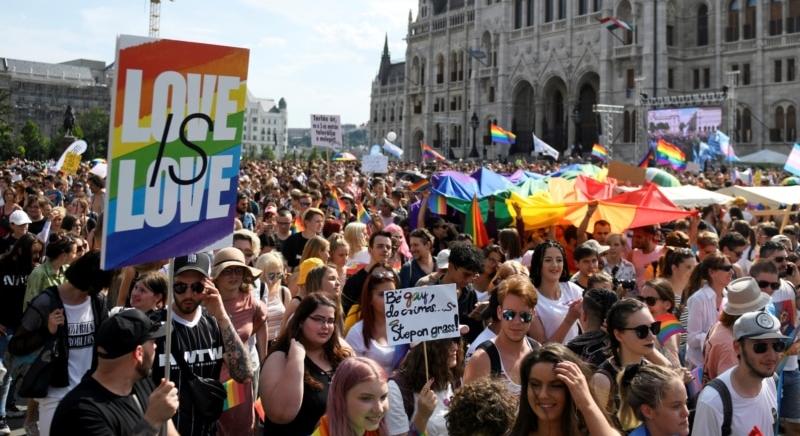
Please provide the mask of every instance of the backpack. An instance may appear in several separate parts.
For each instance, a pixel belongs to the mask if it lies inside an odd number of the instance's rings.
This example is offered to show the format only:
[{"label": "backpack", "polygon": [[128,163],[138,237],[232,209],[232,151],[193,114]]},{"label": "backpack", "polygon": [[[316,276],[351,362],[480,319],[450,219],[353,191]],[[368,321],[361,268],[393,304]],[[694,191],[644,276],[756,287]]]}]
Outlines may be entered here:
[{"label": "backpack", "polygon": [[720,396],[723,407],[723,423],[721,429],[721,436],[731,436],[731,431],[733,408],[731,395],[727,387],[723,381],[717,378],[715,378],[706,384],[706,386],[716,390]]},{"label": "backpack", "polygon": [[[490,364],[491,368],[490,373],[493,378],[502,375],[502,365],[499,352],[492,340],[486,340],[476,348],[485,351],[490,360]],[[527,341],[532,350],[536,350],[542,346],[535,340],[528,336],[526,336]]]}]

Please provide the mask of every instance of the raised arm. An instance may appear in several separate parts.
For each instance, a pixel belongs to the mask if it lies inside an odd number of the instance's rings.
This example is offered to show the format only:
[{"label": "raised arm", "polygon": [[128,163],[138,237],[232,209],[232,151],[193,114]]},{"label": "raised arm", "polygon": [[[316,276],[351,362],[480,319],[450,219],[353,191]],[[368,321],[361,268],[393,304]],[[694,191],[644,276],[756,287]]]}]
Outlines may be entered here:
[{"label": "raised arm", "polygon": [[231,376],[236,382],[243,383],[252,379],[252,375],[254,371],[248,353],[245,348],[231,321],[224,308],[220,294],[218,290],[210,279],[206,278],[204,283],[206,287],[202,295],[203,301],[208,311],[216,320],[218,324],[222,338],[224,352],[223,358]]},{"label": "raised arm", "polygon": [[279,424],[288,424],[296,418],[302,404],[304,388],[303,384],[304,372],[305,349],[297,340],[292,340],[287,354],[280,351],[274,352],[267,358],[262,370],[260,380],[260,391],[266,414],[270,421]]}]

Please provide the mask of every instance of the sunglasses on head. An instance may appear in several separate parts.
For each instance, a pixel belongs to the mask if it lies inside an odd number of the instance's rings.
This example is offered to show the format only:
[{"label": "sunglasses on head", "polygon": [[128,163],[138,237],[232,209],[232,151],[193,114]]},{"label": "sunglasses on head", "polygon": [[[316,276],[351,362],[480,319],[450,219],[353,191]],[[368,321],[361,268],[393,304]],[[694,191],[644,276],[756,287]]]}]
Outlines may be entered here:
[{"label": "sunglasses on head", "polygon": [[370,274],[372,278],[379,279],[394,279],[395,277],[394,273],[390,271],[385,270],[379,271],[381,270],[378,270],[374,271]]},{"label": "sunglasses on head", "polygon": [[522,322],[526,324],[532,322],[533,314],[530,312],[516,312],[510,309],[507,309],[502,312],[503,319],[507,321],[511,321],[518,316]]},{"label": "sunglasses on head", "polygon": [[630,330],[634,331],[638,339],[643,339],[647,338],[650,333],[656,335],[660,332],[661,326],[661,321],[657,321],[649,325],[641,325],[636,327],[630,328],[623,328],[620,330]]},{"label": "sunglasses on head", "polygon": [[639,301],[643,302],[649,306],[655,306],[655,305],[659,300],[659,298],[648,296],[647,297],[643,296],[638,296],[636,297]]},{"label": "sunglasses on head", "polygon": [[178,282],[173,284],[173,289],[174,293],[179,295],[184,294],[190,287],[193,293],[202,293],[205,289],[205,285],[201,282],[196,282],[189,284]]},{"label": "sunglasses on head", "polygon": [[764,280],[760,280],[756,282],[758,283],[759,288],[763,289],[770,288],[773,290],[778,290],[781,286],[780,282],[771,282]]},{"label": "sunglasses on head", "polygon": [[766,352],[770,343],[773,350],[777,353],[783,352],[786,348],[786,343],[779,341],[769,343],[765,342],[761,342],[753,344],[753,349],[754,353],[758,354],[762,354]]}]

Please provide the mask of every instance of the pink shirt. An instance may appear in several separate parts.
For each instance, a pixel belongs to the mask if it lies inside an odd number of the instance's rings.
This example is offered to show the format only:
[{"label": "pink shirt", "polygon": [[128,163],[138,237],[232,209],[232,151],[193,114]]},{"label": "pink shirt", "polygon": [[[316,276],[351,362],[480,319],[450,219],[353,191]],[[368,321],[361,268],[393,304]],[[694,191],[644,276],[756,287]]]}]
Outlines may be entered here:
[{"label": "pink shirt", "polygon": [[738,363],[737,355],[733,347],[734,338],[732,330],[717,322],[712,327],[706,340],[704,348],[704,371],[708,374],[710,379],[714,379],[727,370],[737,365]]}]

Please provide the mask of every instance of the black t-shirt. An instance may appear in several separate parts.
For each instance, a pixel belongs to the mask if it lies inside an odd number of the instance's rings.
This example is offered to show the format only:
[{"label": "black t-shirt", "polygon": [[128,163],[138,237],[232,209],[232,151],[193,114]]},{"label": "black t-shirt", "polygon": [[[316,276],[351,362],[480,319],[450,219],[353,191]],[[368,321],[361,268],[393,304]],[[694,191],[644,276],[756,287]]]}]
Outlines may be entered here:
[{"label": "black t-shirt", "polygon": [[469,317],[470,313],[474,310],[478,302],[476,293],[471,285],[467,285],[461,292],[458,298],[458,302],[459,322],[468,326],[470,330],[464,337],[467,344],[472,343],[483,330],[483,324],[481,320],[476,320]]},{"label": "black t-shirt", "polygon": [[[221,332],[215,319],[202,309],[201,316],[194,322],[185,321],[173,314],[173,337],[171,355],[181,350],[185,359],[195,376],[219,380],[223,361],[223,342]],[[213,435],[216,431],[216,423],[210,424],[203,423],[195,414],[191,398],[187,390],[182,388],[183,377],[176,361],[171,356],[170,380],[174,382],[179,392],[179,410],[172,419],[179,433],[184,436],[197,435]],[[158,384],[164,376],[165,350],[165,338],[156,339],[158,353],[153,365],[152,380]]]},{"label": "black t-shirt", "polygon": [[347,315],[353,304],[360,304],[361,294],[365,283],[368,277],[367,267],[365,267],[358,271],[358,272],[347,279],[343,288],[341,302],[344,314]]},{"label": "black t-shirt", "polygon": [[568,342],[566,346],[577,355],[585,362],[591,365],[593,369],[597,368],[611,356],[608,335],[601,330],[597,330],[579,335]]},{"label": "black t-shirt", "polygon": [[302,235],[302,231],[292,235],[287,239],[284,242],[281,248],[282,253],[287,262],[287,265],[291,268],[295,268],[299,265],[302,253],[308,240]]},{"label": "black t-shirt", "polygon": [[42,231],[47,220],[43,218],[38,221],[34,221],[29,224],[28,228],[28,232],[37,235]]},{"label": "black t-shirt", "polygon": [[287,424],[280,424],[272,423],[267,417],[264,424],[264,435],[285,435],[289,436],[298,435],[309,435],[314,432],[319,420],[326,410],[327,400],[329,387],[333,374],[324,371],[317,366],[310,358],[306,357],[304,362],[306,369],[311,377],[322,385],[322,389],[317,389],[313,387],[306,382],[303,385],[303,397],[299,411],[293,420]]},{"label": "black t-shirt", "polygon": [[10,233],[0,239],[0,255],[6,253],[11,250],[11,249],[18,239],[14,237],[12,233]]},{"label": "black t-shirt", "polygon": [[28,274],[15,271],[12,265],[6,265],[0,264],[0,301],[4,302],[0,306],[0,323],[7,328],[16,330],[20,324],[23,312],[23,302],[27,284]]},{"label": "black t-shirt", "polygon": [[90,375],[86,375],[82,381],[61,400],[55,412],[51,427],[51,435],[72,435],[79,434],[83,436],[132,435],[135,427],[142,419],[148,406],[149,396],[155,388],[151,379],[145,378],[134,384],[131,394],[127,396],[119,396],[108,390]]}]

